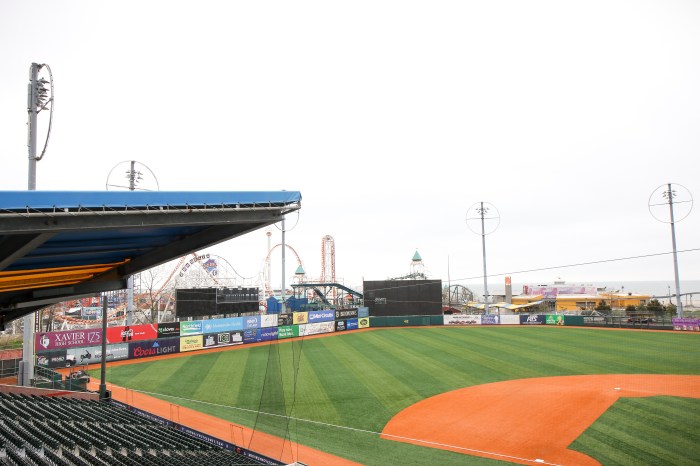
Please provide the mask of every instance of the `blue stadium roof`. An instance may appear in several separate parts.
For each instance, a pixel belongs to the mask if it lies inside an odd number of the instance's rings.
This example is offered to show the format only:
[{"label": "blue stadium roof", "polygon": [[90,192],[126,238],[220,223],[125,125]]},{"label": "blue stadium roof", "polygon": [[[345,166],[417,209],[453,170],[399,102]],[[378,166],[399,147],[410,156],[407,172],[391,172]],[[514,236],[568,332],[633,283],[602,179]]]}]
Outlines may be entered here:
[{"label": "blue stadium roof", "polygon": [[0,319],[8,321],[50,304],[74,297],[125,288],[129,276],[160,264],[280,221],[284,215],[301,208],[301,194],[296,191],[220,192],[67,191],[0,191]]}]

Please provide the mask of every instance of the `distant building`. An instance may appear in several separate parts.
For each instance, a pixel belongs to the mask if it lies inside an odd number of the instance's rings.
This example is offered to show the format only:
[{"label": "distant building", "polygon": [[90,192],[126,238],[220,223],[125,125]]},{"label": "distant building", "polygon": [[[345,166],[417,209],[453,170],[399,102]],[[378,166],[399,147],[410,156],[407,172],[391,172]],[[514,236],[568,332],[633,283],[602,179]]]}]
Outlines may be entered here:
[{"label": "distant building", "polygon": [[613,309],[624,309],[628,306],[642,306],[647,304],[652,296],[637,293],[599,290],[594,285],[569,285],[562,281],[558,281],[551,285],[523,285],[523,294],[512,298],[512,304],[521,305],[541,301],[547,311],[569,311],[592,310],[604,301]]}]

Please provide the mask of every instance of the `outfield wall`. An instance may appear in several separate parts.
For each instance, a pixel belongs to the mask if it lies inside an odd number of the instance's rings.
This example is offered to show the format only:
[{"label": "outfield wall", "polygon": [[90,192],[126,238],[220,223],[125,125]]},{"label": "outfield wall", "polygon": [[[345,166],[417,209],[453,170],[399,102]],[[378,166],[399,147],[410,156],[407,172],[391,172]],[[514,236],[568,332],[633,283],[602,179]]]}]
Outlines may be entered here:
[{"label": "outfield wall", "polygon": [[[107,340],[107,361],[144,358],[169,354],[189,352],[212,348],[281,340],[297,337],[349,331],[368,327],[514,325],[591,326],[623,327],[622,321],[608,321],[606,317],[567,315],[518,315],[478,314],[376,316],[369,316],[369,308],[363,307],[348,309],[332,309],[290,313],[126,326],[109,327],[103,336],[101,328],[39,333],[35,337],[36,365],[42,367],[51,368],[100,363],[103,337]],[[673,319],[674,330],[700,331],[700,319]],[[626,328],[651,328],[647,322],[646,326],[638,324],[625,324]]]},{"label": "outfield wall", "polygon": [[163,355],[196,351],[204,349],[280,340],[296,337],[348,331],[370,327],[369,308],[335,309],[229,318],[109,327],[103,336],[102,328],[95,328],[39,333],[35,335],[36,366],[51,368],[100,363],[102,355],[102,340],[106,339],[107,361],[144,358]]}]

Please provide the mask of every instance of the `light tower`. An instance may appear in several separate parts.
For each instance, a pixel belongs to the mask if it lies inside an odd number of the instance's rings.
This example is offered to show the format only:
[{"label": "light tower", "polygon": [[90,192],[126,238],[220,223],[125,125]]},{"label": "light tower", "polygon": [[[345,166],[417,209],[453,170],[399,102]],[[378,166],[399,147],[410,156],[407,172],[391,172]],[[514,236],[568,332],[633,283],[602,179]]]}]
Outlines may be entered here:
[{"label": "light tower", "polygon": [[[36,164],[44,157],[51,132],[54,102],[54,91],[52,74],[50,68],[47,64],[32,63],[30,67],[27,108],[28,114],[28,191],[36,190]],[[35,327],[39,322],[39,312],[25,314],[23,321],[23,353],[18,380],[18,385],[31,386],[31,380],[34,376],[34,345]],[[44,145],[41,154],[37,156],[38,113],[44,110],[49,110],[48,128]],[[49,81],[38,77],[43,67],[47,70]],[[50,89],[45,86],[50,84]]]}]

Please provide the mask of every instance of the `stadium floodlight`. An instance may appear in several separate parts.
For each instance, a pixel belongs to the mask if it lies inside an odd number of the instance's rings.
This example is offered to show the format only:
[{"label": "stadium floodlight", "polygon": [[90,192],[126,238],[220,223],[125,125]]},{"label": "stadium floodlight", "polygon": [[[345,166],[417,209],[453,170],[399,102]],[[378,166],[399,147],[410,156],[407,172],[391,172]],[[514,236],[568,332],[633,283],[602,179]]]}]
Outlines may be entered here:
[{"label": "stadium floodlight", "polygon": [[488,300],[489,298],[486,261],[486,255],[485,236],[492,233],[497,229],[500,222],[500,216],[496,206],[484,201],[473,204],[467,211],[466,220],[467,225],[472,232],[481,235],[482,239],[483,272],[484,288],[484,313],[489,314]]},{"label": "stadium floodlight", "polygon": [[[658,187],[650,196],[648,204],[650,212],[654,218],[663,223],[670,223],[671,227],[674,268],[675,285],[676,289],[676,301],[677,317],[682,318],[683,316],[678,267],[675,227],[675,223],[679,222],[686,218],[691,212],[693,205],[693,199],[689,190],[681,185],[670,183]],[[678,209],[678,215],[676,216],[676,209]]]}]

